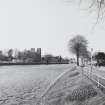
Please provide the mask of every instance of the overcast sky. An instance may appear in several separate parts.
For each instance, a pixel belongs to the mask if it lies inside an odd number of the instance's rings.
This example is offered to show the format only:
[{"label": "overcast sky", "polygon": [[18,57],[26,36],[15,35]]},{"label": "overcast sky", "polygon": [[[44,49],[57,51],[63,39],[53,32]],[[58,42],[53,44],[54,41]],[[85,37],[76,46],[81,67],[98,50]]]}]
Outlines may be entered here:
[{"label": "overcast sky", "polygon": [[0,0],[0,49],[16,48],[20,49],[29,48],[38,48],[38,47],[42,48],[42,54],[45,54],[50,53],[56,55],[61,55],[65,57],[71,56],[70,55],[68,51],[67,45],[69,40],[70,39],[75,36],[75,35],[80,34],[85,36],[89,42],[89,49],[92,47],[95,51],[100,50],[104,50],[105,52],[105,26],[103,22],[98,23],[94,30],[92,28],[95,22],[96,17],[95,17],[90,13],[86,11],[82,10],[76,5],[69,3],[65,2],[65,0]]}]

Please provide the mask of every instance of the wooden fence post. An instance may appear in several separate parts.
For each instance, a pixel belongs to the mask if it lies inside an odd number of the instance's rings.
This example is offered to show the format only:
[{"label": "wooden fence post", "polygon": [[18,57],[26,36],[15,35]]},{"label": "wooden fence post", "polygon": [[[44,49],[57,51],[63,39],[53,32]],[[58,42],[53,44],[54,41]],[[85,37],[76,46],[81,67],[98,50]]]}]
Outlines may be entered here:
[{"label": "wooden fence post", "polygon": [[100,83],[99,78],[97,75],[97,81],[98,79],[97,83],[98,81],[98,88],[100,85],[99,81]]}]

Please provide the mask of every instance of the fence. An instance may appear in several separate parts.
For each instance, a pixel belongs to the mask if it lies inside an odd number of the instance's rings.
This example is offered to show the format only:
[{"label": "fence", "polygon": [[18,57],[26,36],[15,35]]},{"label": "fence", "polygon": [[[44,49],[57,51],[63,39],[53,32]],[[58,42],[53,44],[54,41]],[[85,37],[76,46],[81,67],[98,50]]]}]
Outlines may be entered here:
[{"label": "fence", "polygon": [[93,73],[94,68],[93,71],[91,68],[90,72],[88,69],[86,72],[86,70],[82,68],[82,72],[84,72],[82,74],[86,76],[97,84],[97,87],[103,87],[101,88],[105,89],[105,84],[104,86],[105,82],[105,77],[103,77],[97,74]]}]

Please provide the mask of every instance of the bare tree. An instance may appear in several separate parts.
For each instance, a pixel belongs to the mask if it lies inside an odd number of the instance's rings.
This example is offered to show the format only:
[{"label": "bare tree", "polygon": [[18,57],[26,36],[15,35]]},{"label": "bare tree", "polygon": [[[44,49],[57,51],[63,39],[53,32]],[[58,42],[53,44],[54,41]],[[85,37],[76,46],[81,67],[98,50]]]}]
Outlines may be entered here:
[{"label": "bare tree", "polygon": [[89,6],[88,5],[88,9],[91,9],[95,11],[97,15],[97,19],[96,23],[97,23],[99,19],[104,17],[105,13],[105,0],[80,0],[79,1],[81,5],[83,1],[84,2],[86,3],[86,1],[89,1],[87,2]]},{"label": "bare tree", "polygon": [[72,2],[79,4],[79,6],[84,7],[85,7],[85,10],[89,10],[90,12],[90,10],[94,12],[95,13],[97,17],[96,20],[96,25],[100,19],[104,19],[105,15],[105,0],[66,0],[66,2],[69,1],[70,3],[74,3]]},{"label": "bare tree", "polygon": [[87,45],[88,43],[86,39],[82,36],[80,35],[78,35],[73,38],[69,40],[69,45],[68,43],[69,51],[76,55],[77,60],[77,64],[79,67],[79,59],[82,55],[83,56],[87,49]]}]

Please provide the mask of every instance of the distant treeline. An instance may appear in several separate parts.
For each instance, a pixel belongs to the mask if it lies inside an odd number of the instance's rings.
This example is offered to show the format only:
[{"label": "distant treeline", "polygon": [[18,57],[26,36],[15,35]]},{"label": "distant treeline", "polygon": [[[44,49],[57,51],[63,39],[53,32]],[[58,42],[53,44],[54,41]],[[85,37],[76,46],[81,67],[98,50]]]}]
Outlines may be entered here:
[{"label": "distant treeline", "polygon": [[42,63],[45,64],[63,64],[61,63],[65,64],[69,63],[69,59],[67,58],[63,58],[60,56],[55,56],[48,54],[49,55],[44,55],[46,56],[42,57]]},{"label": "distant treeline", "polygon": [[0,64],[3,65],[12,65],[16,64],[18,65],[23,64],[21,65],[25,64],[23,65],[30,64],[62,64],[69,63],[69,59],[65,58],[63,58],[60,56],[54,56],[50,54],[44,55],[42,58],[41,52],[41,48],[37,48],[36,52],[35,49],[36,48],[31,48],[30,50],[26,50],[26,49],[22,51],[10,49],[5,53],[2,52],[4,51],[0,51]]},{"label": "distant treeline", "polygon": [[93,58],[96,62],[95,65],[100,66],[105,66],[105,52],[98,52],[94,54]]}]

